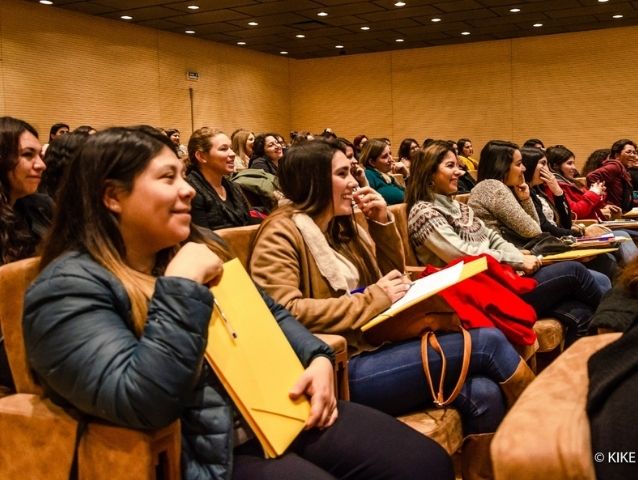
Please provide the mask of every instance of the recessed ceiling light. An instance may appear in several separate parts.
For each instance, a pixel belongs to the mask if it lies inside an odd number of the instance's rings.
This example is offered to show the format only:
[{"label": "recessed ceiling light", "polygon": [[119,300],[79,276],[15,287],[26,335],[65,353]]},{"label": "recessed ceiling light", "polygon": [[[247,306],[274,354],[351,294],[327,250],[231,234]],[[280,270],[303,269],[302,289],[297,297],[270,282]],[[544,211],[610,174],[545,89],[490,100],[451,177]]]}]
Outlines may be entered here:
[{"label": "recessed ceiling light", "polygon": [[243,46],[246,45],[246,42],[240,41],[239,42],[238,40],[237,45]]},{"label": "recessed ceiling light", "polygon": [[252,21],[247,23],[249,24],[247,25],[253,26],[257,26],[259,25],[258,22]]},{"label": "recessed ceiling light", "polygon": [[470,35],[470,32],[469,31],[465,31],[460,33],[462,34],[460,35],[466,36]]},{"label": "recessed ceiling light", "polygon": [[606,3],[609,1],[607,0],[598,0],[599,3]]},{"label": "recessed ceiling light", "polygon": [[328,13],[323,11],[320,12],[316,14],[319,16],[328,16]]},{"label": "recessed ceiling light", "polygon": [[124,20],[132,20],[133,18],[132,16],[126,15],[122,15],[120,18]]},{"label": "recessed ceiling light", "polygon": [[196,5],[190,5],[186,7],[189,9],[192,10],[198,10],[200,7]]},{"label": "recessed ceiling light", "polygon": [[404,42],[404,39],[400,38],[399,38],[395,40],[395,42],[400,43]]},{"label": "recessed ceiling light", "polygon": [[53,3],[52,1],[48,0],[40,0],[39,3],[45,5],[52,5]]},{"label": "recessed ceiling light", "polygon": [[519,13],[521,10],[518,8],[511,8],[509,11],[512,13]]},{"label": "recessed ceiling light", "polygon": [[532,25],[534,26],[532,27],[538,28],[543,26],[543,24],[541,23],[536,23]]},{"label": "recessed ceiling light", "polygon": [[335,48],[341,49],[345,47],[342,45],[337,45],[336,44]]},{"label": "recessed ceiling light", "polygon": [[406,5],[406,3],[401,1],[399,1],[394,4],[397,7],[402,7]]},{"label": "recessed ceiling light", "polygon": [[288,53],[288,51],[280,51],[280,54],[285,55],[289,54]]},{"label": "recessed ceiling light", "polygon": [[299,39],[305,38],[305,35],[303,34],[298,34],[297,33],[296,38],[301,38]]},{"label": "recessed ceiling light", "polygon": [[621,14],[616,14],[618,15],[613,15],[613,17],[611,18],[618,19],[623,18],[623,15]]},{"label": "recessed ceiling light", "polygon": [[435,17],[436,18],[432,18],[431,21],[437,23],[435,22],[440,22],[441,20],[441,18]]},{"label": "recessed ceiling light", "polygon": [[188,34],[194,34],[197,33],[193,30],[185,30],[185,33]]},{"label": "recessed ceiling light", "polygon": [[360,29],[366,31],[370,30],[370,27],[368,26],[363,26],[361,27],[360,28]]}]

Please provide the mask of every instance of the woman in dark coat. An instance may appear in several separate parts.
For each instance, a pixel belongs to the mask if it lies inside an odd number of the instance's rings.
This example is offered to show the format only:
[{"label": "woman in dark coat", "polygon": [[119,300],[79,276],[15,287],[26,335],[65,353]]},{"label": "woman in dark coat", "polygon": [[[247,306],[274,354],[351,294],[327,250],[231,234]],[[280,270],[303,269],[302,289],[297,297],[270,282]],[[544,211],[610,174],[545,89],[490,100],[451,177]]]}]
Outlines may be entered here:
[{"label": "woman in dark coat", "polygon": [[[26,122],[10,117],[0,117],[0,265],[33,256],[50,223],[52,212],[52,202],[49,197],[36,193],[43,173],[46,167],[42,159],[42,147],[38,138],[38,132]],[[5,354],[3,337],[0,331],[0,387],[4,386],[13,389],[13,382]]]},{"label": "woman in dark coat", "polygon": [[41,273],[27,293],[25,301],[24,332],[29,362],[46,390],[86,414],[131,428],[150,429],[162,427],[180,418],[182,431],[182,475],[184,479],[326,478],[454,478],[449,460],[442,448],[388,416],[355,404],[335,402],[330,348],[308,332],[284,308],[263,297],[306,370],[288,394],[293,398],[305,395],[312,405],[305,429],[281,458],[268,460],[221,385],[203,359],[214,298],[208,287],[220,281],[225,253],[215,237],[206,237],[191,225],[190,206],[195,193],[182,176],[182,165],[165,137],[149,127],[107,129],[90,138],[75,160],[84,166],[63,185],[59,198],[60,209],[42,257]]}]

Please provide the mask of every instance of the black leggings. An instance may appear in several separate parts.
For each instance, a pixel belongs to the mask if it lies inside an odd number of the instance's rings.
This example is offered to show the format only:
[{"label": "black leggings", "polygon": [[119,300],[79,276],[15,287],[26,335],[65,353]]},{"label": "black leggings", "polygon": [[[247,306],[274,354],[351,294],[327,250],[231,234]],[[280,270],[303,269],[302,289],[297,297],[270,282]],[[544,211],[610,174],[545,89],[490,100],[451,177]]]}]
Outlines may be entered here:
[{"label": "black leggings", "polygon": [[339,418],[329,429],[303,431],[291,446],[287,453],[277,459],[264,459],[263,451],[257,441],[253,440],[235,449],[233,479],[270,480],[302,479],[306,480],[351,479],[371,480],[392,479],[454,479],[454,474],[450,458],[442,447],[433,441],[382,412],[352,402],[338,402]]}]

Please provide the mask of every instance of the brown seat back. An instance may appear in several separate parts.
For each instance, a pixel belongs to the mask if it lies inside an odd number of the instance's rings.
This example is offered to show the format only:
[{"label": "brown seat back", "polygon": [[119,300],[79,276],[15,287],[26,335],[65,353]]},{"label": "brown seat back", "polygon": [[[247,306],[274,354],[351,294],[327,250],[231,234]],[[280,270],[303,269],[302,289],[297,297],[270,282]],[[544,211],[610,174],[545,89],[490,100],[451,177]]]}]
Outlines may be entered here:
[{"label": "brown seat back", "polygon": [[25,292],[27,288],[37,275],[39,267],[39,258],[31,258],[10,263],[0,267],[0,324],[5,340],[5,348],[16,390],[19,393],[42,394],[42,389],[36,382],[32,374],[29,364],[24,343],[22,322]]},{"label": "brown seat back", "polygon": [[416,255],[410,243],[408,228],[408,215],[405,202],[400,204],[392,205],[389,207],[389,211],[394,215],[396,226],[400,236],[403,247],[405,259],[405,264],[411,266],[415,266],[419,265]]},{"label": "brown seat back", "polygon": [[250,226],[234,227],[217,230],[215,232],[228,243],[232,251],[237,257],[245,268],[248,269],[248,265],[252,243],[259,227],[259,225],[248,225]]}]

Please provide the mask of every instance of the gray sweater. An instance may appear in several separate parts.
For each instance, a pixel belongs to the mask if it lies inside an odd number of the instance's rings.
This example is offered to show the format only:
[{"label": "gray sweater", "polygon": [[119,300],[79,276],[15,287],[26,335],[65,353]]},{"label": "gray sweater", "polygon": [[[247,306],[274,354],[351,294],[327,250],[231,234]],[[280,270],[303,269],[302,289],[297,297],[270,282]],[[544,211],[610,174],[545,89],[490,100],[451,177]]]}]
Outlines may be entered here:
[{"label": "gray sweater", "polygon": [[542,233],[539,218],[531,197],[524,201],[519,201],[512,191],[503,182],[493,179],[486,179],[478,183],[472,190],[468,204],[487,227],[499,233],[505,238],[520,237],[520,247],[525,243],[524,239],[529,240],[536,237]]},{"label": "gray sweater", "polygon": [[502,238],[497,232],[486,227],[469,206],[442,195],[436,195],[432,202],[417,202],[409,212],[408,226],[411,243],[421,263],[441,266],[461,256],[470,255],[488,254],[500,261],[516,267],[523,266],[523,254],[513,245]]}]

